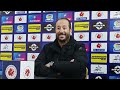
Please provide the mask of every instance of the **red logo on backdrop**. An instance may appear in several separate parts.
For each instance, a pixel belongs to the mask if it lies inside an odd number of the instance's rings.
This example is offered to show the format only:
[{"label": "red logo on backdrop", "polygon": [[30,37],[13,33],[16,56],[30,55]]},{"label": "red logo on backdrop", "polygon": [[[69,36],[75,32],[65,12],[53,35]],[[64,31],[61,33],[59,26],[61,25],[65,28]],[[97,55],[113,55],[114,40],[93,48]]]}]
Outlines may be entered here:
[{"label": "red logo on backdrop", "polygon": [[102,34],[100,33],[96,35],[97,39],[101,39],[102,38]]},{"label": "red logo on backdrop", "polygon": [[99,42],[97,45],[97,48],[101,48],[101,44]]},{"label": "red logo on backdrop", "polygon": [[79,14],[81,17],[85,15],[84,14],[83,12],[79,12],[81,13]]},{"label": "red logo on backdrop", "polygon": [[79,34],[79,38],[82,39],[84,38],[84,34]]},{"label": "red logo on backdrop", "polygon": [[18,39],[21,40],[22,38],[22,36],[18,36]]},{"label": "red logo on backdrop", "polygon": [[102,16],[102,14],[99,10],[99,12],[97,12],[97,16],[100,17]]},{"label": "red logo on backdrop", "polygon": [[17,75],[17,70],[15,66],[14,65],[10,65],[6,68],[5,73],[6,77],[9,79],[14,79]]},{"label": "red logo on backdrop", "polygon": [[31,75],[31,70],[29,66],[27,66],[24,70],[24,76],[27,80]]},{"label": "red logo on backdrop", "polygon": [[34,40],[35,40],[37,36],[33,35],[32,38]]},{"label": "red logo on backdrop", "polygon": [[19,21],[22,21],[22,18],[20,16]]},{"label": "red logo on backdrop", "polygon": [[8,75],[11,76],[15,75],[14,74],[14,69],[10,68],[8,71]]},{"label": "red logo on backdrop", "polygon": [[49,39],[51,39],[51,35],[47,35],[47,39],[51,40]]},{"label": "red logo on backdrop", "polygon": [[115,34],[116,39],[117,38],[120,38],[120,34]]},{"label": "red logo on backdrop", "polygon": [[25,75],[28,76],[29,76],[30,72],[30,70],[28,69],[25,70]]},{"label": "red logo on backdrop", "polygon": [[8,40],[8,36],[5,36],[5,40]]},{"label": "red logo on backdrop", "polygon": [[83,37],[83,35],[80,35],[79,38],[82,39]]},{"label": "red logo on backdrop", "polygon": [[35,59],[35,55],[32,55],[32,59]]}]

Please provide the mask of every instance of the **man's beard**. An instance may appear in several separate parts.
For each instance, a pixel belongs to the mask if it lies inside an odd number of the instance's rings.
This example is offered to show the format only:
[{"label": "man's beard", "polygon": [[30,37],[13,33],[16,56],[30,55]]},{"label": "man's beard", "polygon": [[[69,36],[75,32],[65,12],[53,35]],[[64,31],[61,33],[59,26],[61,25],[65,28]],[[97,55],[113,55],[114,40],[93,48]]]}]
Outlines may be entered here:
[{"label": "man's beard", "polygon": [[[65,43],[69,40],[70,36],[70,35],[65,33],[61,33],[57,35],[57,39],[59,42],[64,44]],[[65,39],[62,40],[60,39],[59,38],[60,35],[65,35]]]}]

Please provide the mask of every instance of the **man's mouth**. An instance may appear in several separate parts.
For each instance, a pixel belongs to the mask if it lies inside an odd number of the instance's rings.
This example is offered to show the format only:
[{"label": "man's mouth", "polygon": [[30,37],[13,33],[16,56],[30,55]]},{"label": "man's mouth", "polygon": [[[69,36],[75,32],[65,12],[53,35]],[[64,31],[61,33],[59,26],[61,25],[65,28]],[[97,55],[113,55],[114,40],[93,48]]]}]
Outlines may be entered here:
[{"label": "man's mouth", "polygon": [[58,36],[61,36],[59,37],[66,36],[65,34],[62,34]]},{"label": "man's mouth", "polygon": [[67,36],[64,34],[60,35],[59,34],[59,38],[65,38]]}]

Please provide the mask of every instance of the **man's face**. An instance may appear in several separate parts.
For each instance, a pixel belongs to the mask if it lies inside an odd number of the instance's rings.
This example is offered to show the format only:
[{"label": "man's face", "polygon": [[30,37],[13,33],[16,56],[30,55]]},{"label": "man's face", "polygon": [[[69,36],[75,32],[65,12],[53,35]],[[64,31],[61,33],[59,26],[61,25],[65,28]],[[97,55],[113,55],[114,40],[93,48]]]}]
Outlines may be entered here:
[{"label": "man's face", "polygon": [[69,22],[67,20],[63,19],[59,20],[56,24],[56,35],[57,39],[61,42],[65,42],[70,36],[71,29],[69,27]]}]

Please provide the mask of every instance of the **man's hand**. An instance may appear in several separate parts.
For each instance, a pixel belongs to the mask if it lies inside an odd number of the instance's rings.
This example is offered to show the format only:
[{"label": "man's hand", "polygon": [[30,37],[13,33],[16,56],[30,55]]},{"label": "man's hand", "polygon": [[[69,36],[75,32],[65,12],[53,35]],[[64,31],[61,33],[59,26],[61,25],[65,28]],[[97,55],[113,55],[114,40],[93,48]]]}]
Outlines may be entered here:
[{"label": "man's hand", "polygon": [[73,59],[69,62],[74,62],[74,59]]},{"label": "man's hand", "polygon": [[52,61],[48,63],[45,65],[45,66],[49,68],[51,67],[49,66],[52,66],[54,62]]}]

